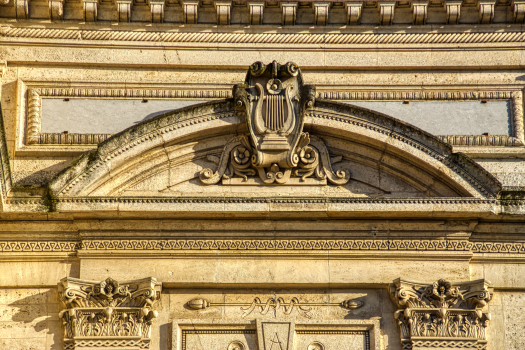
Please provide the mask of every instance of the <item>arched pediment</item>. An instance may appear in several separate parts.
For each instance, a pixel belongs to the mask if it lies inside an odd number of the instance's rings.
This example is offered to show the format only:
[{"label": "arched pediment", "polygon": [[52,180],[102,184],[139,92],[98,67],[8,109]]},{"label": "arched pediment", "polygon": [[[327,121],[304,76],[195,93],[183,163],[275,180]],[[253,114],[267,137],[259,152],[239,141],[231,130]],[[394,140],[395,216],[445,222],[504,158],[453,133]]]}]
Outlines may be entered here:
[{"label": "arched pediment", "polygon": [[[170,112],[125,130],[102,143],[96,150],[87,153],[55,178],[50,185],[51,195],[56,202],[69,198],[146,198],[150,199],[185,198],[279,198],[288,197],[311,198],[461,198],[495,199],[502,186],[492,175],[463,154],[453,153],[452,148],[435,137],[415,127],[388,116],[360,107],[302,96],[295,99],[301,102],[287,112],[301,114],[300,135],[293,136],[293,126],[286,126],[286,116],[270,121],[261,117],[264,123],[274,123],[277,128],[292,130],[288,135],[255,126],[251,114],[258,103],[234,91],[236,98],[206,103]],[[256,132],[268,132],[259,137]]]}]

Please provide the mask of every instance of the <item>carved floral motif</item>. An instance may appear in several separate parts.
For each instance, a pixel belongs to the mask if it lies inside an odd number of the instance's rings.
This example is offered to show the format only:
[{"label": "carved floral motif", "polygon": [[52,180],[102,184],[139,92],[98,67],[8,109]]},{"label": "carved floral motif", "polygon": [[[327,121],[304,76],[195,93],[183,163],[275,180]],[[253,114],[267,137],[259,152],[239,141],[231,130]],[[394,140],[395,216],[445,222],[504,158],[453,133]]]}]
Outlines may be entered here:
[{"label": "carved floral motif", "polygon": [[453,347],[460,342],[465,348],[482,349],[486,348],[486,328],[489,324],[490,314],[482,311],[482,310],[492,298],[492,292],[489,288],[489,282],[482,280],[454,284],[443,279],[428,285],[399,279],[390,285],[390,295],[399,308],[395,314],[401,333],[402,349],[412,349],[418,346],[426,346],[421,344],[438,344],[443,347]]},{"label": "carved floral motif", "polygon": [[85,343],[102,344],[115,344],[135,342],[142,348],[149,348],[152,321],[158,316],[156,311],[150,309],[160,297],[160,286],[153,277],[134,281],[119,282],[111,278],[99,282],[82,280],[73,278],[64,278],[59,284],[59,297],[66,309],[60,312],[59,317],[63,320],[64,330],[65,346],[72,349],[81,346]]},{"label": "carved floral motif", "polygon": [[249,134],[235,137],[226,144],[220,158],[208,155],[208,159],[218,165],[216,172],[209,168],[201,170],[199,177],[204,184],[214,184],[222,180],[229,184],[253,183],[248,180],[252,177],[258,177],[255,183],[266,184],[282,184],[289,183],[291,178],[295,178],[294,184],[312,184],[306,180],[311,177],[315,179],[317,184],[326,184],[327,180],[334,185],[344,185],[350,180],[350,171],[346,170],[333,171],[332,164],[340,162],[342,157],[330,157],[326,146],[322,140],[303,131],[305,110],[313,108],[315,101],[315,88],[303,85],[301,74],[297,64],[290,62],[282,66],[274,61],[269,66],[257,61],[250,67],[244,84],[236,85],[233,90],[234,102],[238,113],[245,116]]}]

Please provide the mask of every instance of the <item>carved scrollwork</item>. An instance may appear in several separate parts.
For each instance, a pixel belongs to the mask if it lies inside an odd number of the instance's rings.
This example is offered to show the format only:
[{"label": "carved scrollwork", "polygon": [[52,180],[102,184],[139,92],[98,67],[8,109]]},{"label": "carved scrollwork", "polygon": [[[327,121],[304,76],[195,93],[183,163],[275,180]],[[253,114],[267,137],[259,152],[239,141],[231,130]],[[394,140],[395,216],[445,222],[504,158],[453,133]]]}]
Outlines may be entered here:
[{"label": "carved scrollwork", "polygon": [[119,282],[111,278],[99,282],[82,280],[73,278],[64,278],[59,284],[59,297],[66,308],[59,313],[59,317],[63,321],[65,347],[73,349],[82,342],[90,342],[94,344],[110,342],[124,343],[135,342],[143,349],[149,348],[152,321],[158,316],[157,312],[150,309],[160,297],[160,285],[154,278],[150,278],[133,281]]},{"label": "carved scrollwork", "polygon": [[234,103],[237,112],[245,115],[249,134],[237,136],[227,143],[220,157],[208,156],[209,160],[219,165],[216,172],[209,168],[203,169],[198,176],[204,184],[214,184],[223,179],[223,183],[232,184],[287,184],[292,178],[295,185],[310,184],[306,179],[310,178],[315,179],[314,183],[324,185],[327,181],[336,185],[344,185],[350,180],[350,171],[345,170],[332,171],[332,164],[341,161],[341,157],[330,157],[327,147],[322,140],[303,131],[305,110],[315,107],[315,87],[303,85],[302,76],[299,68],[293,61],[282,65],[274,61],[267,65],[261,62],[256,62],[249,67],[245,83],[236,85],[233,89]]},{"label": "carved scrollwork", "polygon": [[482,311],[492,297],[492,291],[489,287],[489,282],[482,280],[454,284],[448,281],[441,279],[431,284],[425,284],[398,279],[390,285],[390,296],[399,308],[395,314],[401,333],[401,340],[403,349],[410,349],[417,344],[423,342],[444,344],[453,348],[453,344],[466,342],[476,349],[485,347],[486,341],[486,332],[490,319],[490,314]]},{"label": "carved scrollwork", "polygon": [[292,297],[288,303],[282,297],[274,298],[269,298],[263,301],[258,297],[255,297],[251,302],[242,304],[236,303],[214,302],[212,303],[204,299],[195,299],[188,301],[186,305],[190,308],[196,310],[205,309],[209,307],[226,306],[237,306],[241,305],[240,309],[243,313],[241,317],[244,318],[257,311],[261,315],[272,314],[276,312],[282,311],[285,315],[289,315],[295,311],[301,316],[307,318],[312,318],[311,312],[313,306],[334,306],[349,309],[356,309],[361,307],[364,305],[364,301],[352,299],[343,301],[340,303],[314,303],[302,302],[296,297]]}]

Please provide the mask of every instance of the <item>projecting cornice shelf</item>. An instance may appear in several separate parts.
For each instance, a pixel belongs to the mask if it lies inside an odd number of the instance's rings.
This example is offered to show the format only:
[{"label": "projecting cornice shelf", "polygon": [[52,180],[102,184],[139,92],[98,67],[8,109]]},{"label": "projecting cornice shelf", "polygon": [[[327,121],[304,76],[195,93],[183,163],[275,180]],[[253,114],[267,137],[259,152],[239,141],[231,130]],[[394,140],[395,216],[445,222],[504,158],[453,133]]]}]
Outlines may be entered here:
[{"label": "projecting cornice shelf", "polygon": [[395,24],[421,25],[430,24],[459,24],[523,23],[525,16],[525,1],[519,0],[505,2],[493,0],[405,1],[342,1],[338,2],[324,1],[256,1],[236,2],[230,1],[166,0],[150,0],[142,2],[130,0],[116,0],[108,1],[84,0],[79,3],[67,2],[60,0],[46,0],[43,7],[31,7],[31,0],[4,0],[0,3],[1,17],[20,19],[45,19],[53,21],[61,21],[66,20],[91,22],[100,21],[123,22],[202,24],[229,25],[233,24],[248,25],[282,25],[286,26],[303,25],[328,26],[333,25],[378,25],[387,26]]}]

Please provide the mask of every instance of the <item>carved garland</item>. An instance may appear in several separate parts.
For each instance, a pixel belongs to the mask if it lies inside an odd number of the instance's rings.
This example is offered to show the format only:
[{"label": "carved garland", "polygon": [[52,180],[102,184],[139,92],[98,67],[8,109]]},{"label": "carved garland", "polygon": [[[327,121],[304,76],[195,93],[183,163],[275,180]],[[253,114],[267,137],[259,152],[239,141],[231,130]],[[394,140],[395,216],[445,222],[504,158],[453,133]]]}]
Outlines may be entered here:
[{"label": "carved garland", "polygon": [[442,279],[431,284],[419,283],[401,279],[397,279],[390,286],[390,296],[399,309],[394,313],[401,331],[401,339],[402,349],[412,349],[417,347],[434,346],[453,348],[462,343],[462,348],[479,349],[486,349],[486,332],[490,319],[490,314],[482,310],[492,298],[493,291],[489,288],[490,282],[482,280],[454,284]]},{"label": "carved garland", "polygon": [[65,349],[78,349],[84,347],[95,347],[99,346],[110,347],[133,346],[142,349],[149,349],[152,323],[159,313],[151,310],[154,304],[160,297],[161,284],[153,278],[124,282],[120,283],[112,278],[99,282],[83,280],[67,277],[58,283],[59,297],[65,309],[60,312],[59,316],[62,320],[64,328],[64,341]]},{"label": "carved garland", "polygon": [[[66,98],[120,98],[135,99],[143,98],[164,99],[223,99],[232,97],[231,91],[225,90],[179,90],[157,89],[124,89],[86,88],[29,88],[28,93],[28,104],[26,138],[29,145],[39,144],[46,145],[97,145],[113,135],[111,134],[41,133],[41,97]],[[487,136],[479,135],[438,135],[443,141],[455,146],[523,146],[525,141],[523,105],[522,91],[379,91],[329,91],[325,90],[317,93],[319,98],[342,101],[399,101],[410,100],[426,101],[497,100],[510,100],[512,105],[513,135],[491,135]]]}]

